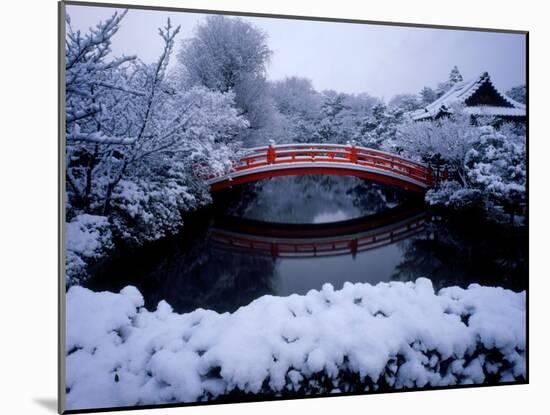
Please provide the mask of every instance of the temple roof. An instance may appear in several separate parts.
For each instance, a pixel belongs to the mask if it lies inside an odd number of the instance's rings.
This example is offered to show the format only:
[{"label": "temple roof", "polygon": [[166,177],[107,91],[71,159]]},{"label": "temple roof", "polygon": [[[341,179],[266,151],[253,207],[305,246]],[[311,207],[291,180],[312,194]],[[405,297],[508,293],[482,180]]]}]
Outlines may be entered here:
[{"label": "temple roof", "polygon": [[443,113],[449,112],[453,105],[460,104],[465,105],[464,110],[472,115],[504,116],[507,117],[526,117],[526,106],[514,100],[497,89],[493,84],[488,73],[486,71],[478,77],[468,81],[458,82],[447,92],[435,101],[423,108],[409,113],[413,121],[434,118]]}]

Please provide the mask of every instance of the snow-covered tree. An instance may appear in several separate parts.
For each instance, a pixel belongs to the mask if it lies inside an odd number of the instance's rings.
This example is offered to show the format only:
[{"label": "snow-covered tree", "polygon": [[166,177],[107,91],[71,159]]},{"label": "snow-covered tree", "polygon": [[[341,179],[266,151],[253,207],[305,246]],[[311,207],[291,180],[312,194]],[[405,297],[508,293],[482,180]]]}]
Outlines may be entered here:
[{"label": "snow-covered tree", "polygon": [[444,82],[438,84],[436,92],[438,97],[442,96],[444,94],[448,91],[457,83],[463,81],[463,78],[457,66],[455,65],[450,72],[448,80]]},{"label": "snow-covered tree", "polygon": [[373,148],[383,148],[398,152],[397,148],[393,148],[396,143],[396,136],[398,133],[398,127],[402,122],[404,112],[400,107],[388,108],[383,103],[379,103],[373,107],[370,114],[366,115],[361,121],[354,138],[360,145]]},{"label": "snow-covered tree", "polygon": [[321,118],[315,133],[314,141],[319,142],[345,142],[349,140],[349,131],[347,131],[343,116],[343,113],[347,108],[344,102],[345,100],[345,95],[337,93],[334,91],[325,91],[323,101],[321,108]]},{"label": "snow-covered tree", "polygon": [[455,65],[452,69],[449,76],[449,80],[453,85],[459,82],[463,82],[463,78],[457,66]]},{"label": "snow-covered tree", "polygon": [[315,141],[328,142],[345,143],[351,140],[356,140],[362,143],[366,130],[363,124],[372,118],[373,113],[381,101],[367,94],[350,94],[338,93],[334,91],[324,91],[319,119],[316,125]]},{"label": "snow-covered tree", "polygon": [[388,108],[399,108],[406,112],[416,110],[422,107],[422,102],[417,95],[413,94],[398,94],[391,98],[388,104]]},{"label": "snow-covered tree", "polygon": [[424,121],[416,122],[409,120],[399,128],[399,143],[404,153],[408,156],[424,162],[439,165],[445,164],[456,176],[462,186],[467,185],[467,180],[464,162],[466,156],[478,134],[476,127],[472,125],[470,115],[463,111],[462,107],[457,105],[452,108],[452,115],[432,121]]},{"label": "snow-covered tree", "polygon": [[314,89],[310,80],[303,78],[292,77],[278,81],[270,82],[269,94],[274,106],[275,116],[273,117],[268,129],[272,134],[271,139],[276,142],[304,142],[311,141],[315,130],[315,124],[319,116],[321,103],[321,97]]},{"label": "snow-covered tree", "polygon": [[297,116],[308,119],[314,119],[319,113],[322,101],[320,94],[316,92],[310,80],[305,78],[293,77],[289,77],[279,81],[272,82],[270,92],[276,107],[279,112],[287,116]]},{"label": "snow-covered tree", "polygon": [[425,106],[433,102],[438,98],[437,93],[436,91],[429,87],[424,87],[419,93],[422,105]]},{"label": "snow-covered tree", "polygon": [[[118,30],[120,23],[128,11],[116,12],[109,18],[98,24],[86,34],[72,28],[70,16],[66,17],[67,26],[65,56],[65,111],[68,142],[80,141],[110,143],[130,143],[132,138],[102,134],[94,125],[99,114],[105,112],[101,105],[101,101],[104,96],[115,91],[125,91],[132,93],[141,94],[141,92],[133,91],[113,73],[124,65],[135,61],[136,56],[110,58],[111,48],[111,40]],[[88,126],[90,131],[81,131],[84,125]],[[117,78],[115,84],[112,78]]]},{"label": "snow-covered tree", "polygon": [[439,183],[437,187],[427,192],[426,199],[429,204],[455,209],[461,209],[475,206],[483,208],[487,214],[496,220],[502,220],[506,213],[508,218],[525,214],[526,182],[525,147],[525,138],[518,129],[505,124],[498,133],[492,125],[493,119],[478,119],[476,124],[472,124],[470,116],[458,105],[451,108],[450,115],[436,120],[415,122],[409,120],[400,127],[392,144],[401,149],[403,154],[409,157],[429,164],[436,170],[449,169],[449,180]]},{"label": "snow-covered tree", "polygon": [[166,114],[156,111],[163,101],[163,80],[175,37],[180,28],[173,29],[168,19],[167,26],[159,31],[165,43],[164,49],[156,64],[148,65],[134,59],[125,68],[120,68],[120,59],[107,63],[105,58],[110,47],[110,39],[118,29],[118,25],[125,14],[115,15],[99,26],[84,38],[97,40],[84,42],[83,48],[79,31],[74,33],[70,27],[67,35],[66,62],[67,72],[72,72],[70,68],[78,68],[67,80],[67,112],[76,107],[83,108],[87,105],[93,106],[95,112],[77,118],[68,116],[66,124],[67,152],[67,182],[70,187],[69,195],[76,206],[85,209],[91,209],[94,174],[101,176],[104,203],[101,209],[104,214],[108,209],[113,189],[127,172],[129,167],[146,154],[152,154],[174,141],[176,134],[185,127],[176,116],[171,126],[166,124]]},{"label": "snow-covered tree", "polygon": [[234,106],[234,93],[230,91],[223,93],[198,86],[182,89],[165,75],[179,27],[173,28],[170,21],[158,31],[164,43],[160,56],[155,63],[147,64],[135,58],[110,58],[110,43],[125,13],[115,15],[101,23],[86,36],[76,32],[68,25],[66,52],[67,81],[66,90],[67,120],[66,124],[67,152],[67,219],[71,224],[84,214],[93,215],[105,230],[103,218],[107,219],[114,238],[138,243],[159,238],[174,231],[182,224],[182,213],[195,208],[209,200],[205,180],[210,175],[225,172],[237,156],[240,144],[235,138],[249,125]]},{"label": "snow-covered tree", "polygon": [[506,90],[506,95],[518,102],[525,104],[526,102],[526,93],[527,93],[525,84],[517,86],[516,86],[507,91]]},{"label": "snow-covered tree", "polygon": [[250,23],[242,19],[217,15],[207,17],[205,21],[197,27],[194,37],[184,42],[178,54],[178,59],[181,64],[182,78],[186,85],[201,85],[215,91],[224,93],[234,91],[237,106],[250,123],[251,128],[258,128],[264,125],[266,121],[266,107],[270,104],[265,102],[267,89],[265,75],[266,67],[272,53],[267,44],[267,35]]}]

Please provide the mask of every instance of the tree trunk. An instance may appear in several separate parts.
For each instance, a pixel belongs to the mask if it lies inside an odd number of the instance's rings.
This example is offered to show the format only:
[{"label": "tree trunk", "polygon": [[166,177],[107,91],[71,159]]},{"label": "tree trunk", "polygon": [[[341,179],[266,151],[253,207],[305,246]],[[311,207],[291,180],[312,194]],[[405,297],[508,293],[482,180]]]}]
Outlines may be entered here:
[{"label": "tree trunk", "polygon": [[128,165],[128,161],[126,160],[125,160],[120,172],[119,173],[115,180],[112,181],[108,184],[104,203],[103,210],[103,215],[107,215],[110,209],[110,204],[112,196],[113,190],[123,177],[125,173],[126,169]]},{"label": "tree trunk", "polygon": [[86,183],[83,197],[86,208],[90,208],[89,207],[91,203],[91,198],[93,179],[93,172],[99,161],[97,157],[98,149],[97,143],[95,146],[93,155],[90,160],[87,167],[86,176]]}]

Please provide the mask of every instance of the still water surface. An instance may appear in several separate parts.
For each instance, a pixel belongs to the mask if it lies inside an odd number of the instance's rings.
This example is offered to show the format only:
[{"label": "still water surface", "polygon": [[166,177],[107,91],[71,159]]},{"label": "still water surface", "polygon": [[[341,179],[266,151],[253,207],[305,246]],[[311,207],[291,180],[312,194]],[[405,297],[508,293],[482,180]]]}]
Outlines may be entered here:
[{"label": "still water surface", "polygon": [[192,215],[178,235],[137,248],[122,249],[96,269],[95,276],[84,284],[95,291],[106,290],[117,291],[127,285],[134,285],[143,293],[147,308],[154,309],[160,300],[166,300],[178,313],[187,312],[201,307],[221,312],[232,311],[265,294],[285,296],[295,293],[302,295],[329,282],[338,290],[346,281],[375,283],[394,280],[407,281],[422,277],[430,277],[436,289],[451,285],[467,286],[471,283],[504,287],[519,291],[527,287],[527,232],[525,228],[494,226],[466,213],[454,218],[441,217],[425,210],[421,200],[398,189],[341,176],[289,176],[236,187],[218,195],[212,207]]}]

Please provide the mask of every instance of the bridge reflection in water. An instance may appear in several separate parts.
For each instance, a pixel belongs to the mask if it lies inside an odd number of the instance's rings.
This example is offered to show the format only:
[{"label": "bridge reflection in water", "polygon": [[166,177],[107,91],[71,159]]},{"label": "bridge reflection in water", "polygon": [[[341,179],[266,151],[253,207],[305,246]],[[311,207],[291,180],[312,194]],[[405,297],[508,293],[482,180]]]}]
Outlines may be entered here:
[{"label": "bridge reflection in water", "polygon": [[481,226],[470,217],[459,217],[456,222],[443,221],[429,213],[425,213],[415,200],[401,206],[352,220],[308,225],[273,223],[214,215],[199,216],[188,221],[185,232],[147,246],[120,251],[110,262],[104,264],[84,285],[96,291],[119,291],[128,285],[136,286],[143,295],[146,307],[153,311],[161,300],[166,300],[179,314],[201,308],[210,309],[219,312],[234,311],[264,295],[288,296],[294,294],[302,295],[329,282],[338,290],[347,282],[376,284],[395,280],[410,281],[420,277],[430,277],[436,289],[454,285],[466,287],[471,283],[509,288],[518,291],[525,289],[527,268],[526,231],[513,228],[504,230]]},{"label": "bridge reflection in water", "polygon": [[345,255],[352,255],[389,245],[411,237],[423,231],[428,218],[427,213],[418,205],[409,205],[390,209],[381,213],[360,218],[336,222],[316,224],[275,223],[233,217],[226,217],[217,221],[211,231],[210,239],[217,249],[236,251],[252,251],[257,255],[271,256],[273,258],[306,258]]}]

